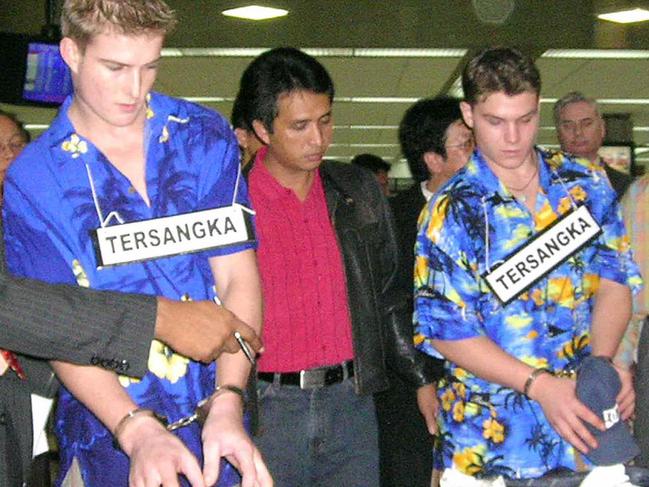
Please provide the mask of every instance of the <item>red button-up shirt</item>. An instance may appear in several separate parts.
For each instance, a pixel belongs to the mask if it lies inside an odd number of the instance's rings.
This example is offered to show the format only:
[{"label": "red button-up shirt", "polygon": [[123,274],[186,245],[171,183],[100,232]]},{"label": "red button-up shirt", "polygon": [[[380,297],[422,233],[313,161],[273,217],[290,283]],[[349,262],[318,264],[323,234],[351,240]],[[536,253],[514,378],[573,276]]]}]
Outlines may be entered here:
[{"label": "red button-up shirt", "polygon": [[258,363],[259,370],[266,372],[289,372],[338,363],[353,358],[351,325],[342,256],[328,212],[322,181],[318,170],[306,199],[301,202],[292,190],[284,187],[269,173],[263,163],[266,151],[260,150],[249,178],[249,192],[256,215],[256,227],[259,246],[257,252],[263,290],[264,308],[263,338],[265,350]]}]

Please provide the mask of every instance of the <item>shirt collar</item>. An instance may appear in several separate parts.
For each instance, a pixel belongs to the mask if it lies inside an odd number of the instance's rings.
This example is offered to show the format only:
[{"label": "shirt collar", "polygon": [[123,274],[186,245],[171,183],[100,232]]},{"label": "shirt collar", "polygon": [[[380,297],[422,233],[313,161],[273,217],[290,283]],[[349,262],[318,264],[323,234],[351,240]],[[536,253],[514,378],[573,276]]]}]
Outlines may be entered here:
[{"label": "shirt collar", "polygon": [[[292,190],[281,185],[276,179],[268,170],[264,163],[269,148],[265,146],[258,150],[249,177],[251,187],[254,187],[254,191],[263,194],[265,198],[272,200],[277,200],[281,198],[291,197],[296,198],[295,194]],[[315,187],[321,183],[320,167],[315,171],[314,180],[306,200],[309,199]]]},{"label": "shirt collar", "polygon": [[[498,178],[489,166],[484,156],[477,148],[465,168],[471,180],[481,185],[490,193],[497,192],[503,197],[511,197],[503,183]],[[541,189],[546,192],[555,182],[556,177],[550,177],[562,166],[566,159],[565,155],[561,152],[547,151],[540,148],[535,148],[536,153],[539,166],[539,178]]]},{"label": "shirt collar", "polygon": [[434,193],[429,190],[427,186],[427,180],[420,182],[421,193],[427,202],[431,199],[434,194]]},{"label": "shirt collar", "polygon": [[[67,96],[50,126],[48,133],[50,149],[54,149],[55,158],[62,164],[70,161],[91,150],[95,150],[94,145],[77,134],[68,114],[74,98],[73,94]],[[169,104],[164,102],[161,96],[152,92],[147,95],[146,106],[146,123],[145,134],[156,134],[161,142],[169,136],[166,122],[171,118],[178,120],[183,119],[181,114],[172,115]],[[94,161],[97,157],[92,157],[88,159]]]}]

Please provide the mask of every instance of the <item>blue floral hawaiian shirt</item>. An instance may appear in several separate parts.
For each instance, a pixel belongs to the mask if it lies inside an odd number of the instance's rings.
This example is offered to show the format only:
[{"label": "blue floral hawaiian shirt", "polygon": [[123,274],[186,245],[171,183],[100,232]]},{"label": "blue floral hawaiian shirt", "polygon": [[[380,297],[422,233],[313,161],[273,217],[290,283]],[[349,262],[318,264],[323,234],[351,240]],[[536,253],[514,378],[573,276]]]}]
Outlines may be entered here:
[{"label": "blue floral hawaiian shirt", "polygon": [[[415,344],[422,351],[441,358],[430,340],[455,340],[486,336],[511,355],[535,368],[546,367],[555,371],[573,371],[590,352],[589,331],[594,296],[601,277],[627,285],[635,291],[642,285],[638,269],[632,258],[619,209],[604,172],[586,161],[569,158],[561,153],[538,150],[541,191],[538,195],[534,214],[513,197],[490,169],[478,149],[466,167],[449,180],[421,214],[415,250]],[[436,468],[454,468],[466,474],[478,477],[503,475],[514,478],[533,478],[559,466],[575,469],[575,450],[552,429],[539,405],[514,390],[486,381],[447,361],[438,390],[441,406],[440,420],[441,432],[436,443]],[[600,236],[557,267],[513,301],[503,307],[481,275],[577,205],[585,205],[603,230]]]},{"label": "blue floral hawaiian shirt", "polygon": [[[99,289],[163,296],[176,300],[207,300],[215,298],[214,279],[208,261],[209,257],[238,252],[255,247],[253,243],[111,267],[98,268],[91,232],[104,223],[112,225],[231,205],[235,201],[248,207],[247,189],[239,173],[239,159],[237,142],[226,120],[216,113],[191,103],[152,93],[148,98],[145,136],[147,189],[150,202],[149,207],[123,174],[118,171],[92,143],[76,133],[67,115],[72,99],[68,98],[48,130],[25,150],[10,168],[5,184],[4,209],[6,252],[9,269],[15,274],[54,283],[74,284]],[[173,421],[192,413],[197,403],[212,393],[215,385],[215,365],[203,365],[178,354],[161,343],[154,340],[149,357],[149,371],[140,381],[122,376],[119,380],[140,407],[152,409]],[[78,459],[86,485],[127,485],[128,459],[121,451],[113,448],[111,433],[64,388],[60,397],[56,426],[62,457],[61,471],[65,474],[74,456]],[[193,425],[176,432],[202,462],[202,452],[199,426]],[[220,486],[238,483],[237,473],[229,466],[222,471]]]}]

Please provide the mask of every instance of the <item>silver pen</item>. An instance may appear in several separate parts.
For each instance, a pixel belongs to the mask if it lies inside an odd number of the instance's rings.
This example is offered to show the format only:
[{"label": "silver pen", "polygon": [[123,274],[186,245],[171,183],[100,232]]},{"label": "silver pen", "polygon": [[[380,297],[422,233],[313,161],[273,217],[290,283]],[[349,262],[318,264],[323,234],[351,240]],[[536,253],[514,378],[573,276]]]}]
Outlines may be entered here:
[{"label": "silver pen", "polygon": [[241,348],[243,352],[252,365],[255,366],[256,364],[256,360],[249,347],[245,340],[241,336],[240,332],[234,331],[234,336]]},{"label": "silver pen", "polygon": [[[234,336],[244,354],[251,364],[254,366],[256,365],[256,361],[255,357],[251,351],[249,346],[245,340],[244,340],[239,331],[235,331]],[[215,295],[213,299],[216,304],[220,306],[222,305],[222,303],[218,296]]]}]

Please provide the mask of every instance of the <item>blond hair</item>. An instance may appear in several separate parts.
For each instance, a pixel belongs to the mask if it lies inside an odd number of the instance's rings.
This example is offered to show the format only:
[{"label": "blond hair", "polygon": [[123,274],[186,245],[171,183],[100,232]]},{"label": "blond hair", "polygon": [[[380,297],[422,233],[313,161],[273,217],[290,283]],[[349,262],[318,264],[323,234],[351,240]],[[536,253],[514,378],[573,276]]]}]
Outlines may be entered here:
[{"label": "blond hair", "polygon": [[110,31],[125,35],[167,34],[172,31],[176,24],[175,12],[162,0],[65,0],[62,11],[61,20],[61,28],[63,36],[71,38],[83,47],[90,41],[93,36]]}]

